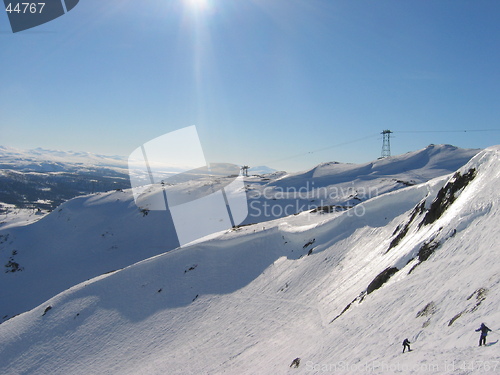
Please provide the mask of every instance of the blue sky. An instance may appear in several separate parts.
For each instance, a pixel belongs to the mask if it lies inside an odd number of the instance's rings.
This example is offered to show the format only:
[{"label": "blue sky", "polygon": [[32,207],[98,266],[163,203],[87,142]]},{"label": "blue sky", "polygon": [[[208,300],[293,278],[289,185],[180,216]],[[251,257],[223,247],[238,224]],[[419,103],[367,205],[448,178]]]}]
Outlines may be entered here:
[{"label": "blue sky", "polygon": [[269,166],[290,171],[306,169],[324,161],[365,162],[380,157],[382,143],[381,130],[394,130],[391,146],[393,155],[419,149],[431,143],[448,143],[463,147],[484,147],[500,143],[500,131],[458,132],[462,130],[500,129],[500,2],[495,0],[365,0],[82,0],[71,12],[42,26],[15,34],[11,33],[6,13],[0,14],[0,145],[24,148],[43,148],[92,152],[127,156],[142,143],[179,128],[196,124],[207,161]]}]

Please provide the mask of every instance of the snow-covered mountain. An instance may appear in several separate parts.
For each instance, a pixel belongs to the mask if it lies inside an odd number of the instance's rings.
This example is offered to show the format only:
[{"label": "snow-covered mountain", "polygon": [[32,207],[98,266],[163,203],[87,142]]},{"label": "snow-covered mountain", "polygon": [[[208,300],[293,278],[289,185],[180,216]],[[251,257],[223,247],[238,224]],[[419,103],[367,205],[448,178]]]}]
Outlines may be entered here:
[{"label": "snow-covered mountain", "polygon": [[[17,215],[6,215],[5,224],[0,229],[0,265],[17,264],[17,268],[6,268],[9,272],[0,273],[0,322],[20,313],[31,309],[55,295],[83,281],[127,266],[178,247],[179,243],[171,216],[168,211],[155,211],[136,207],[131,190],[121,190],[82,196],[66,202],[51,213],[35,223],[23,226]],[[423,150],[359,166],[335,164],[319,166],[309,172],[294,174],[285,174],[281,172],[262,177],[252,176],[247,179],[248,215],[243,225],[271,220],[309,210],[314,210],[321,213],[347,210],[351,206],[355,215],[363,214],[364,207],[359,204],[374,196],[411,185],[408,181],[417,175],[423,180],[449,173],[465,163],[478,150],[465,150],[450,146],[430,146]],[[203,194],[208,187],[215,190],[227,184],[231,177],[220,177],[208,185],[205,178],[165,187],[160,185],[152,187],[161,195],[167,190],[167,195],[176,190],[187,192],[192,200]],[[35,213],[26,219],[27,224],[41,216]],[[450,170],[450,165],[457,167]]]},{"label": "snow-covered mountain", "polygon": [[451,173],[467,163],[479,150],[475,149],[462,149],[449,145],[430,145],[424,149],[363,164],[349,164],[333,162],[321,164],[307,171],[288,174],[284,172],[277,172],[263,177],[251,176],[246,181],[246,186],[249,203],[249,214],[244,224],[267,221],[297,213],[308,209],[335,210],[343,210],[357,205],[371,198],[385,193],[428,181],[433,178]]},{"label": "snow-covered mountain", "polygon": [[[411,155],[391,159],[400,165],[391,169],[391,160],[379,160],[363,173],[345,172],[380,185],[383,179],[391,181],[393,189],[387,187],[348,210],[317,209],[263,223],[241,227],[216,234],[190,246],[159,255],[76,285],[0,325],[0,374],[244,374],[331,373],[354,374],[429,373],[448,374],[493,373],[499,369],[498,332],[491,332],[487,347],[476,348],[479,334],[474,331],[483,321],[495,331],[500,329],[498,253],[500,214],[497,186],[500,181],[500,146],[481,151],[455,173],[430,179],[434,173],[446,171],[458,156],[439,159],[450,149],[440,146],[443,155],[437,152],[419,169],[406,169]],[[60,272],[77,272],[73,267],[64,268],[75,254],[81,270],[129,254],[162,245],[155,227],[161,218],[141,215],[137,208],[128,212],[133,202],[123,191],[74,199],[36,223],[23,227],[13,227],[1,232],[0,253],[8,271],[24,266],[24,271],[6,273],[2,279],[2,306],[24,294],[13,280],[21,281],[23,277],[48,286],[53,278],[68,281],[69,275],[61,276]],[[47,250],[52,245],[25,242],[23,248],[19,239],[37,234],[62,242]],[[342,183],[343,176],[314,173],[340,165],[322,165],[306,176]],[[77,233],[86,230],[89,243],[74,250],[75,241],[65,240],[69,232]],[[296,176],[276,176],[275,186],[304,186]],[[44,281],[27,271],[37,263],[46,268]],[[412,343],[413,352],[401,354],[401,341],[407,337]],[[90,225],[88,219],[95,209],[94,221],[112,211],[115,223],[109,217]],[[409,182],[410,175],[416,179],[402,190],[394,178]],[[32,300],[42,288],[33,288],[24,297]],[[133,235],[151,229],[151,233],[133,241]],[[106,258],[99,240],[111,247]],[[289,367],[295,358],[300,358],[299,368]],[[113,238],[124,242],[112,246]],[[105,222],[114,228],[106,232]],[[400,171],[391,175],[383,170]],[[286,178],[297,184],[285,184]],[[147,238],[155,242],[143,244]]]}]

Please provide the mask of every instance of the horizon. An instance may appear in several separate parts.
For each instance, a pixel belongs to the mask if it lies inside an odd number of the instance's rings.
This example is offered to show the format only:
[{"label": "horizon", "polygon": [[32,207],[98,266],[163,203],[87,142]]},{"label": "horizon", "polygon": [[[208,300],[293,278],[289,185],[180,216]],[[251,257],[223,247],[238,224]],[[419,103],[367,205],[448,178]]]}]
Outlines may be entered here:
[{"label": "horizon", "polygon": [[[88,151],[80,150],[47,149],[42,147],[38,147],[31,149],[22,149],[4,145],[0,145],[0,149],[12,150],[17,152],[21,152],[41,151],[49,153],[58,153],[73,154],[77,157],[82,157],[93,156],[113,159],[117,162],[121,162],[125,163],[125,168],[128,164],[128,156],[120,155],[109,155],[96,153]],[[261,168],[269,168],[274,171],[268,173],[281,172],[290,173],[292,174],[304,172],[315,168],[323,164],[333,163],[355,165],[361,165],[387,158],[381,157],[380,156],[373,159],[364,161],[359,163],[355,162],[346,162],[333,160],[329,160],[321,162],[320,163],[308,166],[304,169],[296,170],[290,170],[276,169],[271,165],[265,164],[261,165],[249,166],[249,170]],[[399,154],[391,154],[388,158],[396,157],[410,153],[422,151],[432,146],[450,146],[465,150],[483,150],[497,145],[492,145],[482,148],[466,148],[457,146],[450,144],[439,144],[431,143],[424,147],[419,149],[406,151]],[[51,160],[42,158],[40,159],[49,161]],[[80,154],[86,154],[84,155],[78,155]]]}]

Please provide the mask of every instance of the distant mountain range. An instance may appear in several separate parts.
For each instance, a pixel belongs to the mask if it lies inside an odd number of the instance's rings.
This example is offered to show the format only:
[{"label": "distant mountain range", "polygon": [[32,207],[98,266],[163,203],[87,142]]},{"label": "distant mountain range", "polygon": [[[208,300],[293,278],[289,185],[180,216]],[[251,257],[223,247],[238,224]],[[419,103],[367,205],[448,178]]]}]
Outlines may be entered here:
[{"label": "distant mountain range", "polygon": [[79,153],[47,150],[39,148],[32,150],[26,151],[0,146],[0,202],[12,205],[21,208],[30,208],[51,210],[67,200],[79,195],[116,189],[125,189],[130,187],[127,171],[127,162],[118,157],[110,157],[80,152]]},{"label": "distant mountain range", "polygon": [[255,166],[257,167],[253,167],[249,168],[249,174],[256,175],[261,175],[270,174],[278,171],[274,169],[266,166]]}]

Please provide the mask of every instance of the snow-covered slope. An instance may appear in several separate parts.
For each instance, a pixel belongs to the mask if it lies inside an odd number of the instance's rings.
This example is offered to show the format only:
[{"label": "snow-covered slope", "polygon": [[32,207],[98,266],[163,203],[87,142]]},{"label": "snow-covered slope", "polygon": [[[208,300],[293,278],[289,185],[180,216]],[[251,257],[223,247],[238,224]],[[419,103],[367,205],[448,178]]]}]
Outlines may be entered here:
[{"label": "snow-covered slope", "polygon": [[[179,245],[170,212],[139,210],[135,204],[130,190],[117,191],[79,197],[65,203],[37,223],[20,227],[40,215],[30,212],[31,216],[7,214],[6,224],[0,227],[0,265],[17,264],[14,268],[8,267],[0,275],[0,322],[34,307],[58,293],[78,283],[110,271],[119,269],[155,255],[174,249]],[[477,150],[465,150],[450,146],[430,146],[419,151],[363,165],[322,165],[307,173],[288,175],[279,172],[265,177],[248,177],[247,188],[249,214],[243,224],[267,221],[318,207],[320,212],[339,211],[355,206],[372,197],[388,191],[400,189],[409,185],[408,181],[418,173],[423,181],[451,172],[466,162]],[[230,177],[219,177],[208,184],[204,178],[164,187],[160,185],[152,187],[163,197],[164,189],[187,193],[191,200],[203,195],[207,189],[217,190],[226,184]],[[356,215],[362,214],[364,207],[360,206],[354,210]],[[22,222],[18,217],[27,217]]]},{"label": "snow-covered slope", "polygon": [[[300,373],[451,374],[493,373],[499,372],[500,282],[498,261],[500,210],[497,187],[500,182],[500,146],[482,151],[455,174],[378,196],[363,203],[363,211],[307,212],[266,223],[231,230],[205,241],[146,260],[124,269],[74,286],[37,307],[0,325],[0,374],[288,374]],[[486,347],[476,347],[479,335],[474,331],[482,321],[493,329]],[[401,354],[401,341],[407,337],[412,343],[413,352]],[[289,367],[295,358],[300,358],[299,368]]]},{"label": "snow-covered slope", "polygon": [[[0,321],[32,308],[52,296],[78,283],[106,272],[113,271],[174,248],[178,246],[171,219],[165,211],[141,212],[135,204],[130,191],[114,191],[75,198],[63,204],[54,211],[37,222],[24,226],[15,226],[0,231],[0,262],[5,272],[0,273]],[[17,264],[16,268],[8,267],[9,262]]]},{"label": "snow-covered slope", "polygon": [[340,210],[352,207],[371,198],[385,193],[428,181],[433,178],[445,175],[453,172],[469,161],[480,150],[474,149],[462,149],[449,145],[430,145],[424,149],[363,164],[344,164],[333,162],[321,164],[308,171],[290,174],[279,172],[263,177],[256,176],[250,177],[246,180],[249,203],[249,214],[244,224],[267,221],[286,216],[309,209],[320,208],[331,210]]}]

